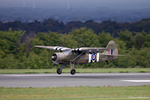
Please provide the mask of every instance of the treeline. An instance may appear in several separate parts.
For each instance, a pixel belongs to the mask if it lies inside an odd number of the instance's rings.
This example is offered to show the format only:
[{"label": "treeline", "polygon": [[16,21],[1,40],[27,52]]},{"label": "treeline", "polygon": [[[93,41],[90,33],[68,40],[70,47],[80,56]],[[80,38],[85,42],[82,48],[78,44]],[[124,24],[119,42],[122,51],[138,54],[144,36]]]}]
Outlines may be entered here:
[{"label": "treeline", "polygon": [[118,23],[115,21],[111,21],[109,20],[101,22],[102,23],[95,22],[92,20],[87,20],[86,22],[76,21],[71,21],[66,24],[62,23],[64,22],[59,22],[49,18],[50,19],[45,20],[42,22],[40,22],[36,20],[33,22],[27,23],[23,23],[19,21],[17,21],[5,23],[0,22],[0,30],[3,31],[8,31],[9,28],[12,28],[12,30],[16,30],[20,29],[21,30],[26,31],[22,38],[22,42],[23,42],[28,38],[32,38],[39,32],[49,32],[49,29],[52,32],[62,33],[63,34],[71,32],[72,29],[80,29],[82,27],[86,27],[88,29],[92,29],[97,35],[103,31],[107,32],[114,36],[114,37],[118,37],[118,32],[128,30],[131,32],[142,32],[140,31],[145,30],[145,32],[149,32],[150,24],[150,18],[139,21],[132,23]]},{"label": "treeline", "polygon": [[[54,52],[55,51],[45,49],[35,48],[34,45],[39,45],[50,46],[48,45],[56,46],[56,45],[73,48],[82,47],[106,47],[107,43],[111,40],[114,40],[117,44],[118,49],[120,55],[124,55],[115,60],[109,62],[109,65],[106,64],[106,62],[102,62],[90,64],[81,65],[80,67],[83,68],[114,68],[118,67],[123,68],[130,67],[134,68],[135,67],[141,67],[145,68],[150,67],[150,34],[147,32],[143,30],[144,31],[134,33],[127,30],[118,32],[118,37],[115,37],[109,33],[104,31],[100,32],[97,34],[91,29],[83,28],[77,29],[73,29],[67,34],[59,34],[56,32],[50,32],[52,31],[44,32],[39,32],[33,37],[35,38],[29,38],[24,42],[22,44],[21,39],[22,39],[24,34],[25,34],[25,31],[19,30],[18,31],[14,30],[14,32],[11,28],[7,31],[0,31],[0,69],[29,69],[52,68],[56,68],[61,66],[59,65],[54,65],[52,61],[51,62],[51,57]],[[69,67],[71,66],[66,66]]]}]

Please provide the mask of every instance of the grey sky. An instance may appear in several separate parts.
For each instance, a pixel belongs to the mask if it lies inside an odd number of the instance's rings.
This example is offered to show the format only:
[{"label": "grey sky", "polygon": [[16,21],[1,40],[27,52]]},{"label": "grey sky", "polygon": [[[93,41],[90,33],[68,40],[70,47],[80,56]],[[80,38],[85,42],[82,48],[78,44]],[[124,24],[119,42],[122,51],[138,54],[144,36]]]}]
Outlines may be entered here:
[{"label": "grey sky", "polygon": [[135,8],[133,9],[149,8],[150,2],[150,0],[0,0],[0,7],[30,7],[47,8],[52,8],[67,7],[69,4],[69,7],[75,7],[73,8],[83,7],[90,8],[99,7],[116,8],[128,9]]}]

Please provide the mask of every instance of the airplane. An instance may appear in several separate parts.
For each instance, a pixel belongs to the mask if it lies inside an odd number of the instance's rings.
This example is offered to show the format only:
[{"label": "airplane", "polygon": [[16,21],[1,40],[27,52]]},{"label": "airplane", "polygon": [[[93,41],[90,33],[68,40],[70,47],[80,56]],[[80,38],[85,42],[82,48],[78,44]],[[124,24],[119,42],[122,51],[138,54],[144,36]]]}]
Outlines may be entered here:
[{"label": "airplane", "polygon": [[[119,55],[118,56],[118,51],[116,43],[112,40],[107,44],[106,48],[96,47],[84,47],[73,49],[65,47],[59,46],[41,46],[35,45],[35,47],[49,49],[57,51],[58,51],[60,52],[55,52],[52,56],[52,61],[56,64],[62,64],[62,67],[57,69],[57,74],[61,74],[64,67],[68,64],[70,64],[71,68],[71,72],[70,70],[71,75],[74,75],[76,72],[75,68],[74,70],[74,65],[77,64],[96,63],[95,62],[107,61],[105,62],[108,64],[109,64],[108,62],[109,60],[113,60],[117,58]],[[98,52],[100,51],[103,51],[103,53]]]}]

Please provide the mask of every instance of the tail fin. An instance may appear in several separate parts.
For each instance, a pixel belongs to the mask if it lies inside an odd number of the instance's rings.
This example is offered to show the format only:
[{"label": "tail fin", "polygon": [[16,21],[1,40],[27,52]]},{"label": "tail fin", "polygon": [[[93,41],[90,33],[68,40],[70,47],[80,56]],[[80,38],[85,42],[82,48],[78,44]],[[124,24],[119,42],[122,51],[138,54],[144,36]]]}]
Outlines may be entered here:
[{"label": "tail fin", "polygon": [[102,53],[105,55],[109,55],[107,56],[112,55],[114,60],[115,59],[118,57],[118,51],[116,43],[112,40],[110,41],[109,42],[106,47],[107,48],[109,49],[107,50],[106,50]]}]

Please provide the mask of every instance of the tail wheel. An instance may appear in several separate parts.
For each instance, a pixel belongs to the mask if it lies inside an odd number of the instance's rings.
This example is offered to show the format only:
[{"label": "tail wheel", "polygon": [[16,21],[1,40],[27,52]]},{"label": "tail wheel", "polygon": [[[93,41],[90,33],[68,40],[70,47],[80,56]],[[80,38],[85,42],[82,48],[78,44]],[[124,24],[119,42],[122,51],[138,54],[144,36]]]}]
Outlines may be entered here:
[{"label": "tail wheel", "polygon": [[62,72],[59,67],[57,70],[57,74],[61,74]]},{"label": "tail wheel", "polygon": [[75,69],[72,69],[70,73],[73,75],[77,72],[76,71]]}]

